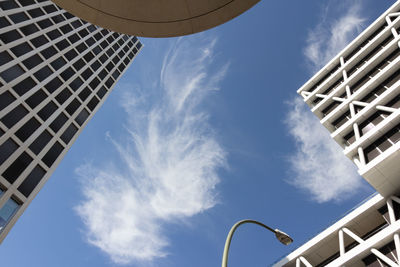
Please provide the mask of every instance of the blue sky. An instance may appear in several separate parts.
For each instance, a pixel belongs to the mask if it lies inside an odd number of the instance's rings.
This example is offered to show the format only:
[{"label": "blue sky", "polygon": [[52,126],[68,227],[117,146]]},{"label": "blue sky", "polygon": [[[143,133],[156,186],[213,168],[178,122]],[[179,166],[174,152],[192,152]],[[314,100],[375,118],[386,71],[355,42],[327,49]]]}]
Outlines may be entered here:
[{"label": "blue sky", "polygon": [[105,103],[86,127],[48,182],[18,221],[1,246],[0,255],[4,266],[183,266],[219,266],[225,239],[231,226],[238,220],[252,218],[289,233],[296,241],[288,248],[275,241],[271,233],[250,224],[238,229],[231,246],[229,266],[268,266],[306,241],[375,191],[357,175],[356,170],[296,95],[296,91],[317,70],[395,1],[331,0],[307,1],[262,1],[243,15],[215,29],[182,38],[156,39],[141,38],[144,47]]}]

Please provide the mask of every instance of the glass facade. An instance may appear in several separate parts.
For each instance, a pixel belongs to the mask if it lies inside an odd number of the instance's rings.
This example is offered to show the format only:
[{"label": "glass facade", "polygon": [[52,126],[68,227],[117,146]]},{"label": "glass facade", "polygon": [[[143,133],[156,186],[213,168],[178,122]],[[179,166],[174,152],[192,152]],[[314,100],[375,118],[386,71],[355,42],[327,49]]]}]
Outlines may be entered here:
[{"label": "glass facade", "polygon": [[[0,186],[14,195],[2,206],[0,201],[1,218],[3,224],[7,223],[18,207],[23,210],[44,184],[83,128],[107,97],[115,84],[143,46],[136,37],[115,33],[86,22],[72,15],[48,0],[37,0],[21,1],[9,0],[0,2],[0,167]],[[6,235],[0,233],[0,243]]]}]

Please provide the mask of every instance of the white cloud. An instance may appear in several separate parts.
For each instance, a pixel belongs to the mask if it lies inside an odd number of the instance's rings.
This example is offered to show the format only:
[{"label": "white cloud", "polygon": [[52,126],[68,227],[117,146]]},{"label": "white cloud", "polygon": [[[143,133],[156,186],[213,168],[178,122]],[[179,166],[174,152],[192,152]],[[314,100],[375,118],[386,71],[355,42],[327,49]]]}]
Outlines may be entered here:
[{"label": "white cloud", "polygon": [[217,170],[225,165],[225,152],[219,144],[208,122],[208,115],[200,106],[204,97],[218,88],[218,83],[224,76],[227,70],[227,64],[218,71],[211,73],[215,40],[192,39],[179,39],[165,57],[162,65],[158,91],[152,94],[142,94],[139,87],[125,93],[122,105],[128,115],[127,131],[128,141],[122,142],[109,138],[118,152],[120,159],[110,159],[109,167],[85,165],[77,169],[77,173],[83,178],[83,192],[84,198],[76,209],[86,226],[88,242],[96,246],[109,255],[114,262],[123,264],[148,262],[168,254],[169,239],[164,229],[165,224],[180,222],[213,207],[217,202],[215,186],[220,182]]},{"label": "white cloud", "polygon": [[340,146],[334,142],[330,136],[329,131],[322,126],[316,116],[310,112],[308,107],[299,96],[290,103],[291,109],[288,114],[286,122],[289,128],[289,132],[295,140],[297,149],[294,155],[290,156],[290,161],[294,175],[288,182],[309,193],[314,200],[320,203],[333,200],[340,201],[352,196],[359,189],[364,186],[361,178],[358,174],[355,165],[344,155]]},{"label": "white cloud", "polygon": [[[308,193],[316,202],[339,201],[348,198],[355,194],[357,190],[364,186],[362,179],[358,174],[355,166],[343,153],[339,145],[330,138],[329,131],[322,126],[316,116],[312,114],[307,105],[298,97],[289,102],[290,109],[288,113],[286,122],[289,132],[296,142],[296,153],[289,158],[294,176],[288,182]],[[327,19],[324,15],[322,21],[308,34],[307,45],[304,51],[306,59],[310,64],[313,72],[317,71],[321,68],[348,44],[362,29],[365,18],[360,17],[361,1],[350,1],[346,3],[346,9],[342,10],[343,15],[333,19]],[[339,0],[330,2],[337,9],[341,9]],[[327,6],[325,14],[332,13],[331,7]]]},{"label": "white cloud", "polygon": [[[334,19],[326,19],[326,17],[329,13],[333,12],[329,6],[325,11],[323,18],[317,26],[308,33],[307,44],[304,50],[304,53],[308,62],[311,66],[313,72],[317,71],[323,67],[327,63],[351,41],[355,37],[360,33],[363,28],[366,19],[361,16],[360,12],[362,9],[362,2],[358,0],[354,0],[350,1],[347,1],[345,8],[340,8],[343,15]],[[336,9],[343,4],[337,0],[332,2]]]}]

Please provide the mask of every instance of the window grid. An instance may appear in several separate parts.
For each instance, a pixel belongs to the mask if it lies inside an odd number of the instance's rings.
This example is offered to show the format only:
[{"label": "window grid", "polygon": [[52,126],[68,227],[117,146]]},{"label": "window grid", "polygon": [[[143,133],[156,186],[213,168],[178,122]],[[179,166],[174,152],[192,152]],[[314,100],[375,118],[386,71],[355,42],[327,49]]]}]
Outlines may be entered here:
[{"label": "window grid", "polygon": [[375,158],[397,143],[398,139],[391,139],[382,134],[388,131],[397,137],[396,127],[389,127],[397,124],[400,120],[400,114],[399,105],[397,100],[400,88],[400,73],[398,69],[400,64],[400,17],[397,11],[393,11],[374,24],[374,29],[362,34],[353,45],[345,50],[325,67],[325,74],[320,73],[298,91],[320,119],[322,124],[332,133],[332,137],[343,147],[345,154],[355,162],[359,168],[365,168]]},{"label": "window grid", "polygon": [[[16,7],[1,11],[4,19],[0,21],[0,94],[2,98],[0,105],[0,154],[4,155],[0,165],[0,186],[6,192],[0,196],[0,209],[10,197],[20,200],[21,206],[14,217],[18,217],[51,174],[84,127],[104,101],[116,82],[125,71],[142,47],[137,38],[115,33],[90,24],[69,14],[49,1],[35,1],[35,4],[25,6],[15,1]],[[4,232],[0,233],[1,242],[17,218],[13,218]],[[18,121],[6,115],[15,110],[20,115]],[[17,164],[24,168],[16,168]]]}]

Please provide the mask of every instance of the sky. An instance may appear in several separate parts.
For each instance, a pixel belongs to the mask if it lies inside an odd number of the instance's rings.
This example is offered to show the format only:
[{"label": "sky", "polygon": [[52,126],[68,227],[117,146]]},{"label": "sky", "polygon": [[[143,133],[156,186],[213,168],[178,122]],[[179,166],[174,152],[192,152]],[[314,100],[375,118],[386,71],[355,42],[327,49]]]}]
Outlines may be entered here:
[{"label": "sky", "polygon": [[294,243],[287,247],[277,242],[271,233],[255,225],[245,225],[238,229],[232,241],[229,257],[229,266],[269,266],[320,232],[375,191],[358,175],[356,169],[296,94],[296,90],[395,1],[351,0],[262,1],[247,12],[229,22],[208,31],[179,38],[152,39],[140,38],[144,47],[120,80],[104,104],[88,124],[47,183],[18,221],[1,245],[0,254],[4,266],[76,267],[83,266],[109,267],[128,266],[202,267],[220,265],[225,239],[232,225],[241,219],[254,219],[286,232],[293,237]]}]

